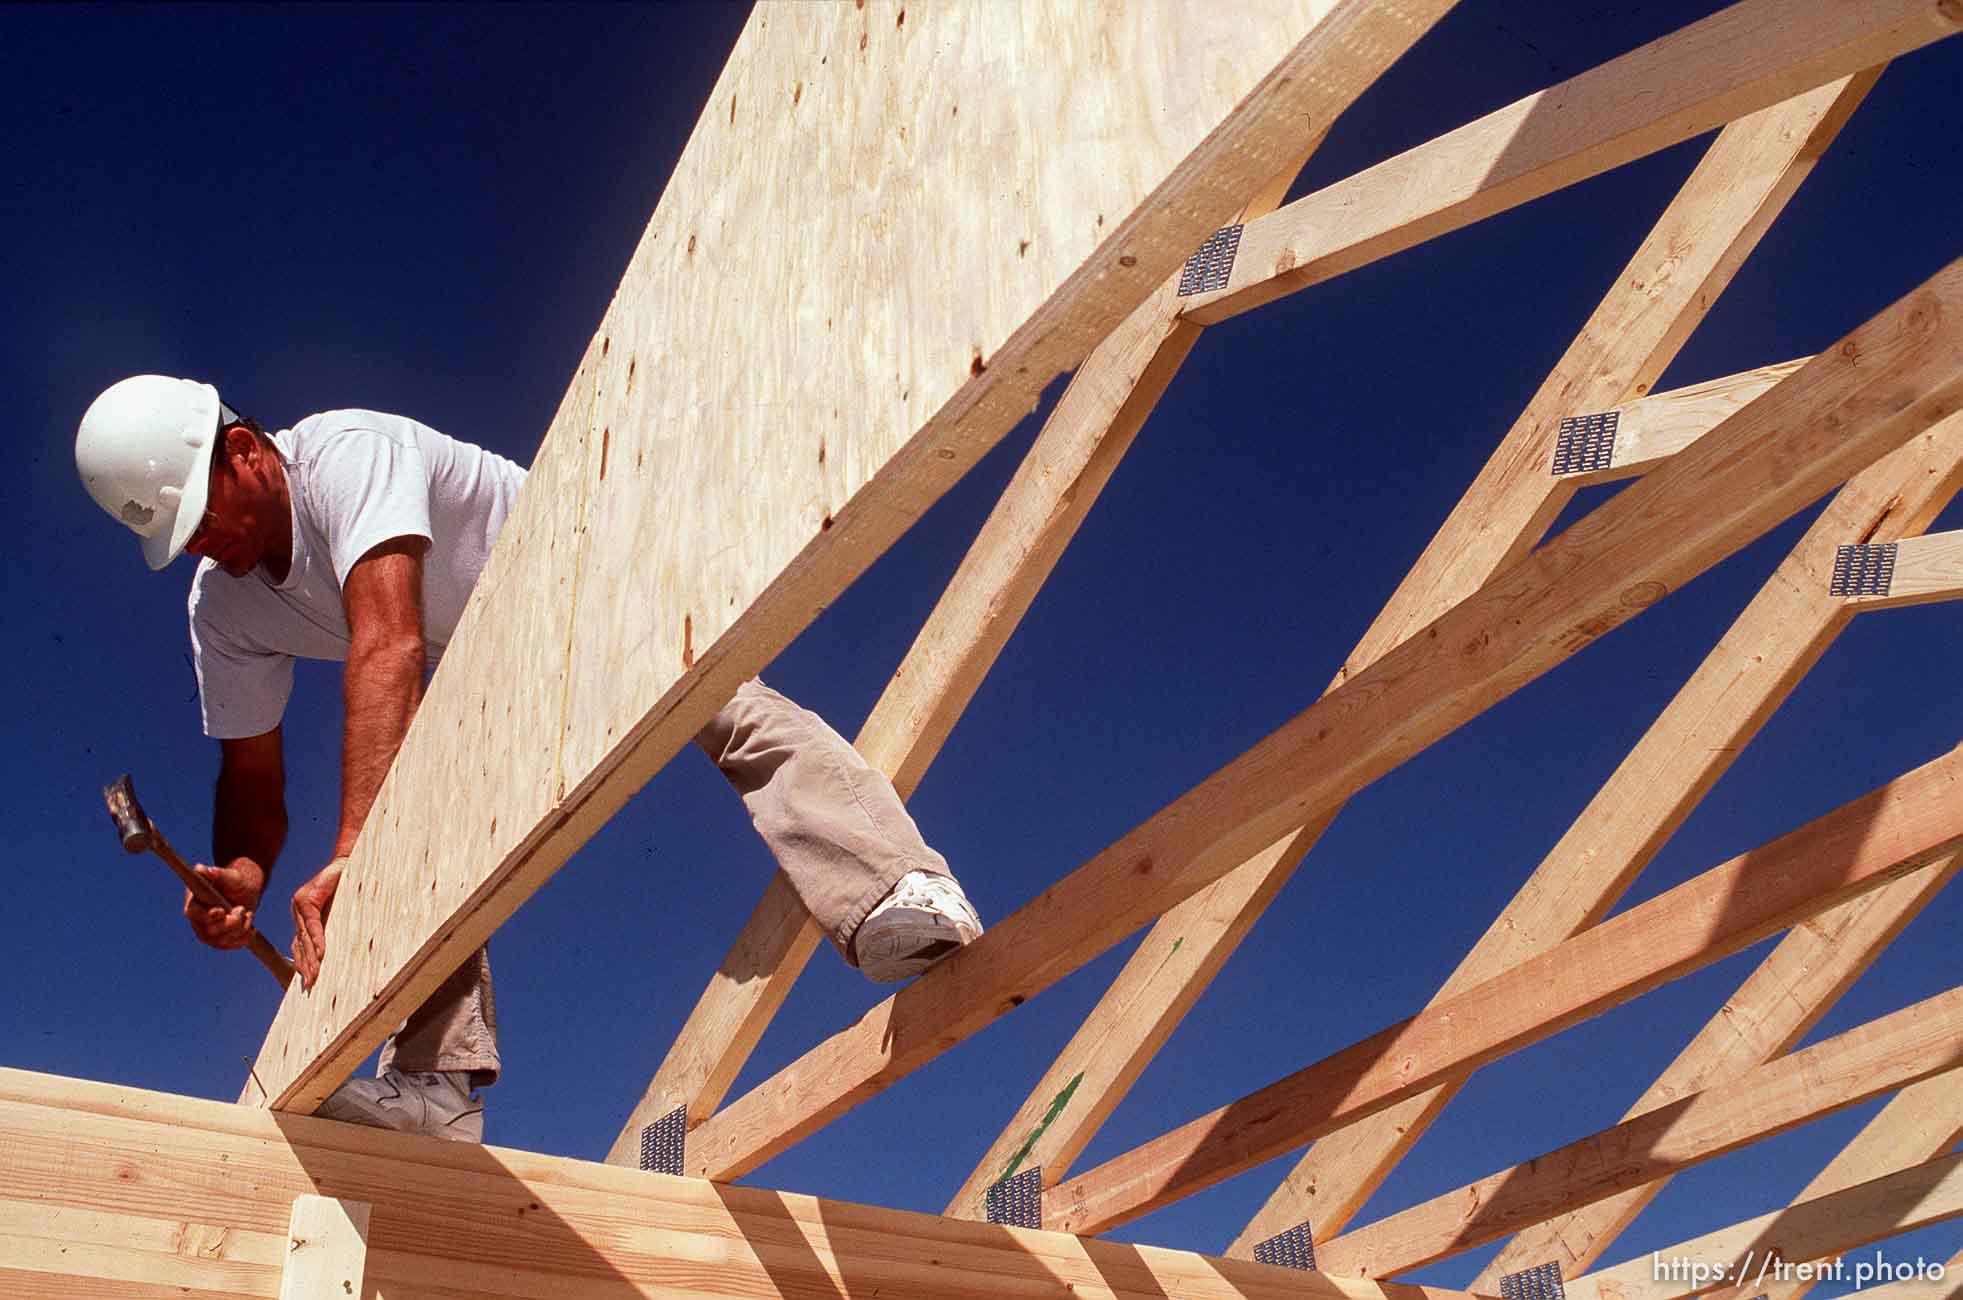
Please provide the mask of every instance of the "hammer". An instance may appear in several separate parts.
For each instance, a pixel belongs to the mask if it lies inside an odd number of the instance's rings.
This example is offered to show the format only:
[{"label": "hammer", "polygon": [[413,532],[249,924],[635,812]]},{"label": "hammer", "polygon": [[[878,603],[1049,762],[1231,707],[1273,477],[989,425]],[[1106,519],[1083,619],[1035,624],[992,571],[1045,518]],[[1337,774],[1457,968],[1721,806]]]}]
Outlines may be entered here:
[{"label": "hammer", "polygon": [[[216,886],[193,871],[154,826],[138,802],[131,777],[127,773],[103,789],[105,803],[125,851],[133,854],[153,850],[201,903],[226,910],[236,906]],[[284,989],[294,977],[294,966],[254,927],[249,933],[248,948],[273,975]]]}]

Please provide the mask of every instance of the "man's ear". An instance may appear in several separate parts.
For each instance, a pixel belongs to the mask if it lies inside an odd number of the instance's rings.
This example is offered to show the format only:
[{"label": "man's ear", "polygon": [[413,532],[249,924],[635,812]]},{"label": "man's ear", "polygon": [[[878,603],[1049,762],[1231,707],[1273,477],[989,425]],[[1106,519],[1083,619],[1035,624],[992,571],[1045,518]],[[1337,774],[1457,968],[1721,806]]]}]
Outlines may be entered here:
[{"label": "man's ear", "polygon": [[216,450],[222,453],[222,459],[232,463],[249,463],[259,449],[258,439],[249,429],[240,424],[233,424],[222,432],[222,446]]}]

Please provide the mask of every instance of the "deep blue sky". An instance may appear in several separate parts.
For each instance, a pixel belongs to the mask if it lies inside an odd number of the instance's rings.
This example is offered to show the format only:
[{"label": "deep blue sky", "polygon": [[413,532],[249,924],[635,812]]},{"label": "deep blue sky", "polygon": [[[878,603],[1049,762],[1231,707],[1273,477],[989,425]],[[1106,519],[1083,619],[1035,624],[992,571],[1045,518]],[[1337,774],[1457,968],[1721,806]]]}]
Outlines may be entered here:
[{"label": "deep blue sky", "polygon": [[[91,396],[121,375],[152,370],[203,377],[271,427],[335,405],[395,409],[528,462],[741,23],[740,6],[9,8],[0,12],[0,104],[11,183],[0,194],[5,375],[18,455],[6,494],[17,550],[9,575],[4,813],[17,862],[0,1064],[230,1099],[275,1007],[274,987],[247,957],[200,949],[175,915],[177,890],[160,863],[120,855],[96,789],[127,769],[162,828],[187,852],[205,853],[215,747],[200,737],[182,611],[189,562],[151,576],[128,534],[94,510],[72,472],[72,429]],[[990,920],[1004,915],[1312,701],[1696,161],[1699,140],[1209,331],[957,730],[912,805]],[[1810,511],[1357,797],[1078,1166],[1099,1161],[1412,1012],[1431,994],[1796,539]],[[709,764],[686,751],[501,931],[494,945],[508,1077],[491,1095],[494,1142],[597,1159],[767,879],[766,855]],[[1963,46],[1952,41],[1891,68],[1664,379],[1668,388],[1819,350],[1958,256],[1963,157],[1953,125]],[[1940,605],[1859,619],[1635,886],[1634,902],[1831,809],[1956,743],[1958,609]],[[1481,1073],[1363,1215],[1372,1219],[1611,1124],[1767,949],[1764,945]],[[763,1169],[755,1182],[936,1212],[1117,969],[1122,949]],[[1321,185],[1711,12],[1717,4],[1467,0],[1339,122],[1305,181]],[[770,680],[854,732],[1035,431],[1023,425],[773,666]],[[1876,1102],[1683,1175],[1610,1251],[1610,1263],[1785,1204],[1876,1108]],[[293,828],[265,922],[285,945],[284,894],[327,855],[337,806],[338,668],[306,670],[287,720]],[[1814,1038],[1903,1007],[1953,984],[1963,900],[1950,889],[1863,978]],[[868,1007],[881,993],[821,953],[738,1087],[747,1087]],[[1130,1226],[1124,1238],[1220,1250],[1293,1158]],[[1955,1224],[1892,1243],[1889,1256],[1947,1258],[1963,1240]],[[1422,1280],[1463,1286],[1491,1248],[1424,1270]]]}]

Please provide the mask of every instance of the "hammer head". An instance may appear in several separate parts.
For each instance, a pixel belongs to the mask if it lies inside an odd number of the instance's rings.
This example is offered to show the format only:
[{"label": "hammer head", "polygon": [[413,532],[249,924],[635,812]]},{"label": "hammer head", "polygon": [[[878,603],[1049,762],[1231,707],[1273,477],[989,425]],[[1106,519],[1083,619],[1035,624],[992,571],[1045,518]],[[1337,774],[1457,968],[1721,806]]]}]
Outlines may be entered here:
[{"label": "hammer head", "polygon": [[130,775],[125,774],[102,790],[110,817],[115,826],[123,847],[129,853],[142,853],[150,847],[152,831],[151,824],[136,797]]}]

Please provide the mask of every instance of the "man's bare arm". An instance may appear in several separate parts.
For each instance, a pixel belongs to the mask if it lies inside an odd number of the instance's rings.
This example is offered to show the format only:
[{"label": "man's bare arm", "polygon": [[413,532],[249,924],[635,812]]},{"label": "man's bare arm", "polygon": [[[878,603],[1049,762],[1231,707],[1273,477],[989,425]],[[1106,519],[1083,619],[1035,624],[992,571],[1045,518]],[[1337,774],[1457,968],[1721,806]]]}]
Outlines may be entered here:
[{"label": "man's bare arm", "polygon": [[296,925],[293,955],[304,986],[311,989],[326,949],[325,928],[345,857],[350,853],[421,699],[426,656],[420,595],[425,540],[406,537],[379,544],[355,563],[343,585],[343,598],[352,637],[346,668],[341,813],[333,860],[294,894],[292,904]]},{"label": "man's bare arm", "polygon": [[253,915],[287,832],[288,820],[285,804],[282,735],[278,726],[260,736],[221,740],[221,763],[214,799],[212,866],[199,865],[196,870],[236,904],[228,910],[199,904],[186,890],[184,912],[200,940],[216,948],[238,948],[248,943]]},{"label": "man's bare arm", "polygon": [[343,592],[351,633],[351,646],[346,667],[341,816],[334,857],[345,857],[351,850],[421,699],[426,659],[421,597],[422,557],[426,544],[421,538],[398,538],[373,548],[350,570]]}]

